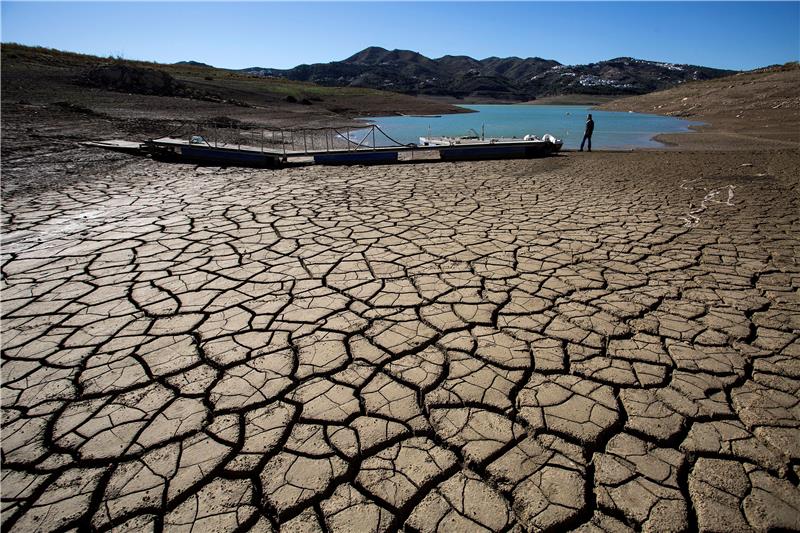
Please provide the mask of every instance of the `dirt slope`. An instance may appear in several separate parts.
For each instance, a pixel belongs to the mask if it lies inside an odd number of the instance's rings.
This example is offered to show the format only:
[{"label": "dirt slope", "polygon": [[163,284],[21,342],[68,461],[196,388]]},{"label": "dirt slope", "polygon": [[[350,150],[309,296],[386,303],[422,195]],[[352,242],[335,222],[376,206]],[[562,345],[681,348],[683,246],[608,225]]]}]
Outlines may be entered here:
[{"label": "dirt slope", "polygon": [[755,144],[783,148],[800,146],[800,67],[796,62],[781,66],[767,68],[708,81],[687,83],[672,89],[613,101],[602,105],[599,109],[660,114],[685,118],[702,122],[707,125],[696,128],[700,135],[664,135],[658,139],[688,147],[719,148],[749,147]]}]

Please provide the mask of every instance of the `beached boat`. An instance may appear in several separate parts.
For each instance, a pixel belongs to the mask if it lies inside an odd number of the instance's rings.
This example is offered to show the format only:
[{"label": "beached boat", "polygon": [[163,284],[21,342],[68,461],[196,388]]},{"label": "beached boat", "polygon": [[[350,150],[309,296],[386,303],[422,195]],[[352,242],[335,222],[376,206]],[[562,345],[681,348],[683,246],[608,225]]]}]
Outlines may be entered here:
[{"label": "beached boat", "polygon": [[487,159],[522,158],[540,157],[550,155],[561,150],[564,141],[547,134],[540,138],[533,135],[527,135],[522,138],[495,138],[485,139],[479,136],[441,137],[420,137],[420,146],[439,148],[440,157],[444,160],[464,160]]},{"label": "beached boat", "polygon": [[167,137],[145,141],[142,147],[156,159],[171,160],[204,164],[245,166],[274,168],[280,165],[282,159],[280,154],[262,150],[256,147],[250,147],[239,145],[213,145],[201,136],[192,136],[190,140],[176,139]]},{"label": "beached boat", "polygon": [[[438,159],[429,157],[415,158],[415,153],[438,152],[439,159],[446,161],[543,157],[558,152],[562,146],[562,141],[550,135],[540,138],[528,135],[522,138],[485,138],[481,135],[457,137],[420,137],[420,144],[403,144],[386,136],[392,144],[384,146],[375,144],[375,133],[380,128],[370,125],[357,143],[347,131],[344,135],[335,128],[325,132],[322,144],[319,138],[321,134],[316,129],[317,147],[313,135],[308,143],[304,131],[302,149],[295,149],[294,132],[258,136],[238,137],[236,143],[207,140],[203,135],[193,135],[188,139],[167,136],[138,142],[121,140],[94,141],[83,143],[88,146],[149,156],[155,159],[210,165],[277,168],[288,165],[315,163],[325,165],[382,165],[421,160],[433,161]],[[345,147],[336,146],[334,140],[343,140]],[[372,143],[364,144],[371,137]]]}]

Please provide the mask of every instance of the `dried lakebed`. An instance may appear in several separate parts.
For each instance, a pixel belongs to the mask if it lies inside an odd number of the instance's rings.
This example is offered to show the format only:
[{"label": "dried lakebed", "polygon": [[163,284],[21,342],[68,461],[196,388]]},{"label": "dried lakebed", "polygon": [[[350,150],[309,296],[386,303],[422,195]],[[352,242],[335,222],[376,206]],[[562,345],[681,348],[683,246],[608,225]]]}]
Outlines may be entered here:
[{"label": "dried lakebed", "polygon": [[[800,215],[795,154],[574,154],[544,160],[266,171],[200,168],[133,160],[112,176],[96,176],[34,195],[17,195],[4,200],[2,522],[10,532],[78,528],[316,531],[653,530],[754,530],[800,528],[800,298]],[[736,189],[729,202],[704,202],[709,190]]]}]

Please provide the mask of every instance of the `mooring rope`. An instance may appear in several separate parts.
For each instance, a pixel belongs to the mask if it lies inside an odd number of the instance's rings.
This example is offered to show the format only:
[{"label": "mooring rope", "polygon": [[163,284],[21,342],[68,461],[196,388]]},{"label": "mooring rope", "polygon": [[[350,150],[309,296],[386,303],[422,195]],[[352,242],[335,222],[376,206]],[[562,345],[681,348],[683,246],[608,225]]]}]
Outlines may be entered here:
[{"label": "mooring rope", "polygon": [[[414,143],[402,143],[398,141],[390,136],[377,125],[372,125],[365,128],[358,128],[361,129],[373,128],[378,131],[386,137],[389,141],[393,142],[396,146],[401,147],[405,147],[414,148],[418,145]],[[337,128],[332,128],[335,133],[344,139],[351,144],[355,144],[357,148],[360,147],[363,142],[369,134],[369,131],[361,142],[357,143],[349,138],[349,136],[342,134]]]},{"label": "mooring rope", "polygon": [[[171,135],[185,127],[188,122],[189,121],[181,121],[183,122],[179,122],[178,126],[166,134],[159,137],[158,138],[170,137]],[[156,138],[152,138],[149,140],[153,140]]]},{"label": "mooring rope", "polygon": [[417,143],[411,143],[403,144],[391,137],[378,126],[376,125],[372,125],[376,129],[385,136],[385,137],[399,146],[403,146],[412,148],[417,147]]}]

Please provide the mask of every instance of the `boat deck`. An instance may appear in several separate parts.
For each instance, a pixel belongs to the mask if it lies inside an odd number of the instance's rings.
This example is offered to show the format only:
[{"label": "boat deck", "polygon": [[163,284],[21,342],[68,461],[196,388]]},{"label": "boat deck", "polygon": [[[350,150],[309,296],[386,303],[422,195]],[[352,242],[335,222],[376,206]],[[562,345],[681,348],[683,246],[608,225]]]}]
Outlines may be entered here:
[{"label": "boat deck", "polygon": [[115,139],[111,140],[99,141],[91,141],[80,143],[85,146],[101,148],[118,151],[127,152],[136,152],[142,150],[144,143],[133,141]]}]

